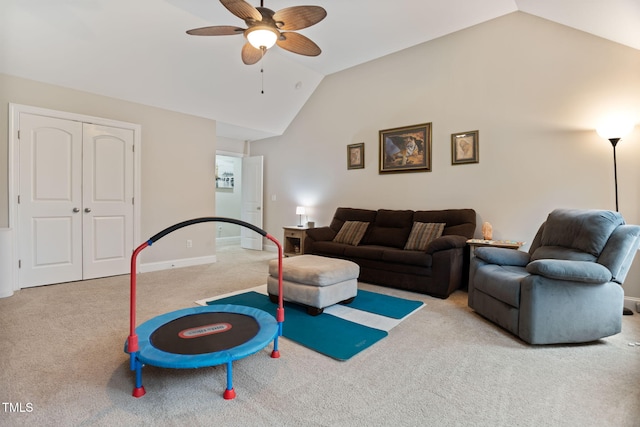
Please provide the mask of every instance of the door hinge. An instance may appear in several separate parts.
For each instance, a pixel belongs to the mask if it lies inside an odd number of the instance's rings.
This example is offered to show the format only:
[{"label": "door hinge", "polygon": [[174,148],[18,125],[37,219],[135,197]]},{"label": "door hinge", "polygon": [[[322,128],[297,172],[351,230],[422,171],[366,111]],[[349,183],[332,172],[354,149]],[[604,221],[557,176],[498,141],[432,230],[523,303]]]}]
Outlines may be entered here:
[{"label": "door hinge", "polygon": [[19,194],[17,197],[17,203],[20,204],[21,202],[21,197]]},{"label": "door hinge", "polygon": [[17,139],[19,140],[21,135],[20,130],[18,130],[17,133]]},{"label": "door hinge", "polygon": [[132,202],[131,202],[133,206],[135,203],[135,199],[136,198],[132,197]]},{"label": "door hinge", "polygon": [[20,270],[21,266],[21,260],[18,260],[18,267]]}]

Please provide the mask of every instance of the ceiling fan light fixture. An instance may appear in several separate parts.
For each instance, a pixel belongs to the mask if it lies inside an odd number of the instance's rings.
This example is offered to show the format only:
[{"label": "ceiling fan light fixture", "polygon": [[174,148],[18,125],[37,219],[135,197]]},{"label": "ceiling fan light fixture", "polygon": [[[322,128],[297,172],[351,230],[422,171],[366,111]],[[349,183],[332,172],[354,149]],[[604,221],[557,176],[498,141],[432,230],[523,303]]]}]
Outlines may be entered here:
[{"label": "ceiling fan light fixture", "polygon": [[247,32],[246,37],[250,44],[257,49],[261,49],[263,48],[268,49],[272,47],[276,42],[279,36],[275,30],[269,27],[265,26],[255,26],[257,27],[250,28]]}]

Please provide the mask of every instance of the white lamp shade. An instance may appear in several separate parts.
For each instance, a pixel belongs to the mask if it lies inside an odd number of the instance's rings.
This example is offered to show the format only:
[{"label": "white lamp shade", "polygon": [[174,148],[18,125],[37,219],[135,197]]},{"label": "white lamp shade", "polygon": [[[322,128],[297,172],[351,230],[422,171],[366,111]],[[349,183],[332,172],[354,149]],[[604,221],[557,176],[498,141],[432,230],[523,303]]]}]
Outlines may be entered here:
[{"label": "white lamp shade", "polygon": [[306,214],[306,210],[305,207],[299,206],[296,209],[296,215],[304,215]]},{"label": "white lamp shade", "polygon": [[261,49],[263,46],[266,50],[270,48],[276,43],[278,36],[271,28],[267,27],[254,27],[246,35],[247,39],[251,45],[257,49]]},{"label": "white lamp shade", "polygon": [[635,125],[633,120],[627,117],[612,117],[604,121],[598,126],[596,130],[599,136],[606,139],[622,138],[629,134],[633,129]]}]

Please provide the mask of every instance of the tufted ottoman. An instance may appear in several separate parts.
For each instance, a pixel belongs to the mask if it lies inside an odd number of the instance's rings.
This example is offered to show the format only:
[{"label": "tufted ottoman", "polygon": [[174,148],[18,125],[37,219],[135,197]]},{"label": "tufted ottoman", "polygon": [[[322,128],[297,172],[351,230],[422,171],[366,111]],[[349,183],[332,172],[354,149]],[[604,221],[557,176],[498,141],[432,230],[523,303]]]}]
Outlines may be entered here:
[{"label": "tufted ottoman", "polygon": [[[324,308],[340,302],[350,303],[357,294],[357,279],[359,275],[359,266],[351,261],[314,255],[302,255],[294,257],[284,258],[282,267],[283,277],[283,300],[307,306],[307,314],[316,315],[322,313]],[[276,303],[278,296],[278,260],[272,260],[269,264],[269,276],[267,282],[267,286],[270,299]]]}]

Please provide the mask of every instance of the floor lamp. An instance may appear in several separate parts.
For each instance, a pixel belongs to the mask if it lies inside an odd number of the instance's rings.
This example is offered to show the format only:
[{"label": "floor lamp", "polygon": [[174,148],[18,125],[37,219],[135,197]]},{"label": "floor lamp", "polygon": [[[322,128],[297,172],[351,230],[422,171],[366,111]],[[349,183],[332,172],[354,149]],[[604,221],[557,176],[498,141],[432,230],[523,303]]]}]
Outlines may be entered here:
[{"label": "floor lamp", "polygon": [[[610,120],[597,128],[597,132],[601,137],[610,141],[613,149],[614,173],[615,196],[616,208],[616,212],[619,212],[618,198],[617,171],[616,148],[619,141],[625,136],[633,130],[634,125],[631,121],[617,120]],[[632,315],[633,311],[623,306],[623,315]]]}]

